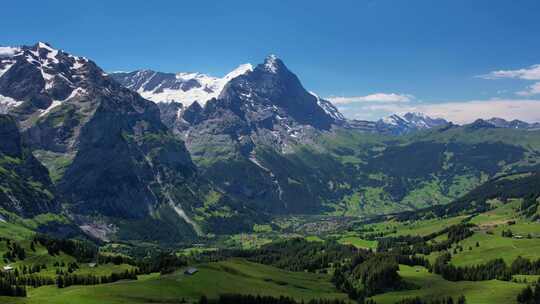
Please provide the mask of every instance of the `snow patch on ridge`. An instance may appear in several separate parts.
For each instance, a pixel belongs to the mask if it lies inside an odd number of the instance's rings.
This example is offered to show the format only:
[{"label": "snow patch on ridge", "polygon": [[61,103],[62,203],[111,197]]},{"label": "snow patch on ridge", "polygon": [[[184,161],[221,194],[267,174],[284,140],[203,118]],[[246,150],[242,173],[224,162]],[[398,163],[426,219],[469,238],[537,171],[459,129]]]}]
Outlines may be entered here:
[{"label": "snow patch on ridge", "polygon": [[272,54],[266,58],[264,65],[264,68],[268,71],[272,73],[277,73],[278,68],[278,64],[277,62],[278,58],[276,55]]},{"label": "snow patch on ridge", "polygon": [[9,69],[16,63],[13,61],[0,61],[0,63],[4,64],[6,65],[2,68],[0,68],[0,79],[7,71],[8,73]]},{"label": "snow patch on ridge", "polygon": [[21,48],[15,47],[0,47],[0,58],[5,57],[12,57],[20,53],[21,52]]},{"label": "snow patch on ridge", "polygon": [[15,107],[22,102],[20,101],[18,101],[10,97],[0,95],[0,114],[5,114],[10,110]]},{"label": "snow patch on ridge", "polygon": [[[145,82],[138,87],[137,92],[143,97],[154,102],[169,102],[173,101],[182,103],[186,107],[197,101],[202,107],[210,99],[218,97],[225,86],[230,80],[254,70],[252,64],[242,64],[232,71],[223,77],[219,78],[199,73],[178,73],[174,76],[180,82],[196,81],[200,86],[190,88],[184,91],[182,88],[164,88],[162,83],[151,90],[146,90],[145,87],[157,74],[156,72],[147,77]],[[138,77],[145,76],[142,74],[150,71],[140,71],[135,75]]]},{"label": "snow patch on ridge", "polygon": [[75,88],[68,97],[63,100],[53,100],[49,107],[39,114],[40,117],[47,115],[51,110],[62,104],[66,101],[76,96],[80,96],[86,94],[87,92],[85,89],[81,88]]},{"label": "snow patch on ridge", "polygon": [[343,121],[346,119],[343,115],[333,104],[328,101],[321,98],[315,93],[311,91],[308,92],[313,96],[316,97],[318,106],[324,110],[324,111],[334,119]]}]

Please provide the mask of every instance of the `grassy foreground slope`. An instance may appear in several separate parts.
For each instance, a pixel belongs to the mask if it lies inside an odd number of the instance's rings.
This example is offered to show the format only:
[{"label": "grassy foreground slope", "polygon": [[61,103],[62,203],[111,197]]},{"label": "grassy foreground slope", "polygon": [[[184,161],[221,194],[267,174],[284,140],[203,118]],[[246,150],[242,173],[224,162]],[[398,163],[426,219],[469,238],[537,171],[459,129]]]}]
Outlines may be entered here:
[{"label": "grassy foreground slope", "polygon": [[[471,222],[477,225],[475,232],[471,237],[464,240],[459,244],[467,250],[457,252],[452,259],[453,265],[472,265],[479,264],[491,259],[502,258],[509,264],[519,256],[531,259],[540,259],[540,223],[519,216],[516,210],[519,205],[519,200],[515,200],[487,212],[478,215],[472,218]],[[516,237],[503,237],[501,232],[511,230]],[[480,246],[476,247],[477,242]]]},{"label": "grassy foreground slope", "polygon": [[198,300],[203,294],[211,298],[226,293],[233,293],[269,295],[277,296],[284,295],[290,296],[300,300],[307,300],[317,298],[330,298],[347,299],[346,295],[337,291],[331,283],[329,275],[283,271],[273,267],[252,263],[238,258],[226,261],[198,265],[199,272],[192,276],[186,276],[181,271],[170,275],[161,276],[157,274],[140,276],[138,281],[124,281],[108,284],[92,286],[74,286],[62,289],[50,286],[29,290],[28,298],[0,298],[0,303],[12,303],[67,304],[76,303],[80,304],[161,303],[178,303],[183,298],[189,301]]},{"label": "grassy foreground slope", "polygon": [[430,273],[423,267],[412,267],[400,265],[400,274],[406,282],[416,285],[420,289],[386,293],[372,298],[379,304],[389,304],[394,303],[404,298],[411,298],[415,297],[428,298],[435,298],[450,295],[456,297],[464,294],[468,303],[481,304],[489,304],[500,303],[508,304],[517,303],[516,296],[523,289],[525,285],[516,283],[499,281],[497,280],[472,282],[468,281],[452,282],[445,280],[438,275]]}]

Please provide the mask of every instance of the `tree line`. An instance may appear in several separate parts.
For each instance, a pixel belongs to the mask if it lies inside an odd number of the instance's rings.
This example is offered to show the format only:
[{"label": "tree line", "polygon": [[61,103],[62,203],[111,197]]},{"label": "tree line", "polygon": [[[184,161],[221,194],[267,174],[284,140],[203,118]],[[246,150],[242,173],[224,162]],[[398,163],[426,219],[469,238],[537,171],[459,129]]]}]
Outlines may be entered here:
[{"label": "tree line", "polygon": [[25,286],[18,285],[14,285],[10,282],[2,278],[0,278],[0,296],[22,297],[26,297],[27,294]]},{"label": "tree line", "polygon": [[464,266],[460,267],[449,264],[451,257],[450,253],[446,252],[437,258],[430,271],[440,275],[445,279],[451,281],[477,281],[497,279],[507,281],[511,280],[513,275],[521,274],[524,275],[540,275],[540,259],[534,261],[521,257],[516,258],[509,266],[502,258],[491,260],[485,263],[472,266]]},{"label": "tree line", "polygon": [[39,243],[47,249],[49,255],[54,256],[60,254],[61,251],[73,257],[80,262],[89,262],[95,259],[97,255],[98,251],[98,247],[93,243],[89,241],[84,240],[62,239],[58,239],[42,234],[38,234],[33,238],[33,243]]},{"label": "tree line", "polygon": [[56,282],[57,288],[63,288],[74,285],[94,285],[110,283],[115,282],[121,280],[137,280],[137,270],[127,270],[119,273],[113,273],[109,275],[105,275],[99,276],[90,274],[86,275],[69,274],[57,276]]},{"label": "tree line", "polygon": [[245,250],[235,249],[224,249],[206,253],[199,258],[203,261],[216,261],[226,259],[232,257],[243,257],[250,261],[273,266],[291,271],[324,272],[336,263],[344,260],[351,259],[362,252],[368,253],[369,250],[358,249],[352,246],[340,244],[335,241],[319,242],[310,242],[302,238],[295,238],[265,245],[258,249]]},{"label": "tree line", "polygon": [[[464,222],[459,224],[453,225],[436,232],[430,234],[426,236],[412,236],[408,235],[391,237],[385,237],[378,240],[377,252],[388,252],[390,251],[402,255],[410,255],[419,254],[428,255],[433,252],[448,250],[452,245],[461,241],[473,235],[472,227],[474,227],[473,224]],[[447,239],[440,242],[433,241],[436,237],[447,234]]]},{"label": "tree line", "polygon": [[405,289],[408,287],[398,274],[399,264],[429,267],[429,261],[421,257],[416,256],[396,255],[392,253],[370,253],[359,254],[350,261],[336,264],[331,281],[338,289],[348,294],[350,298],[358,301],[362,301],[368,297],[374,295],[387,291]]},{"label": "tree line", "polygon": [[6,261],[16,261],[16,259],[23,260],[26,258],[26,253],[25,249],[16,242],[12,241],[8,239],[5,239],[6,244],[7,248],[7,252],[4,253],[3,258]]}]

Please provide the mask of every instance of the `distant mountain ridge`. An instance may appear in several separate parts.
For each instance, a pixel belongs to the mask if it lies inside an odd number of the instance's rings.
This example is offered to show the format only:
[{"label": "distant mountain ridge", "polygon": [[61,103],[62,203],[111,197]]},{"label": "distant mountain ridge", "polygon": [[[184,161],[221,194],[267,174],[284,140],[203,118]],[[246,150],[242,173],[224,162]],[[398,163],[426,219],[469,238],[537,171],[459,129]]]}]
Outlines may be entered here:
[{"label": "distant mountain ridge", "polygon": [[[455,125],[455,124],[443,118],[433,118],[423,113],[417,112],[409,112],[404,114],[393,114],[375,121],[355,120],[348,120],[347,125],[349,128],[369,132],[375,132],[385,134],[399,135],[410,134],[416,131],[442,127],[446,125]],[[519,120],[513,120],[509,121],[502,118],[495,117],[490,119],[477,119],[476,121],[463,125],[472,128],[498,128],[528,130],[540,130],[540,123],[530,123]]]},{"label": "distant mountain ridge", "polygon": [[382,130],[387,129],[390,133],[395,134],[405,134],[419,130],[429,129],[446,125],[450,122],[442,118],[433,118],[425,114],[417,112],[410,112],[402,115],[396,114],[380,119],[377,123],[378,127]]},{"label": "distant mountain ridge", "polygon": [[121,72],[111,73],[112,77],[124,86],[139,93],[143,97],[147,99],[158,103],[163,102],[174,102],[181,103],[185,108],[195,102],[203,105],[209,100],[218,96],[227,82],[236,77],[252,70],[251,64],[242,64],[228,74],[221,78],[199,73],[170,73],[158,72],[150,70],[139,70],[131,72]]},{"label": "distant mountain ridge", "polygon": [[363,131],[380,133],[384,134],[399,135],[409,134],[416,131],[429,129],[448,125],[450,122],[442,118],[433,118],[425,114],[417,112],[409,112],[404,114],[393,114],[375,121],[355,120],[349,120],[347,124],[349,128],[355,129]]},{"label": "distant mountain ridge", "polygon": [[484,121],[496,127],[503,128],[520,129],[535,130],[540,129],[540,123],[536,122],[534,123],[530,123],[515,119],[510,121],[500,118],[492,118]]},{"label": "distant mountain ridge", "polygon": [[[145,98],[158,103],[170,103],[174,105],[159,105],[167,119],[174,119],[172,110],[176,111],[176,116],[181,117],[186,109],[189,116],[203,108],[207,102],[213,98],[219,99],[221,93],[229,82],[235,78],[253,72],[254,68],[251,64],[243,64],[222,78],[214,77],[199,73],[166,73],[147,70],[139,70],[131,72],[121,72],[111,73],[112,77],[126,87],[137,92]],[[316,93],[308,92],[317,99],[317,104],[340,125],[346,125],[350,128],[373,132],[389,133],[397,135],[406,134],[416,131],[444,125],[448,123],[445,119],[433,118],[421,113],[394,114],[374,122],[351,120],[347,120],[331,102],[319,97]],[[269,71],[277,72],[279,64],[284,64],[276,55],[269,55],[262,66],[267,66]],[[194,108],[187,110],[195,102]]]}]

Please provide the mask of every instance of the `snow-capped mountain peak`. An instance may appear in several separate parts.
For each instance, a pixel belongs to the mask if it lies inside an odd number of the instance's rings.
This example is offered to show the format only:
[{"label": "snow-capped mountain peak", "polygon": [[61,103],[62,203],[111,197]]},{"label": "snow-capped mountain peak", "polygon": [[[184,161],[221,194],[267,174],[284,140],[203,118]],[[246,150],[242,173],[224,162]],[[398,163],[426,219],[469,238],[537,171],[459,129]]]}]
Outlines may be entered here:
[{"label": "snow-capped mountain peak", "polygon": [[403,134],[418,130],[428,129],[448,124],[447,120],[440,118],[433,118],[423,113],[415,112],[410,112],[403,114],[395,114],[382,118],[376,123],[377,129],[387,131],[394,134]]},{"label": "snow-capped mountain peak", "polygon": [[73,91],[79,94],[85,91],[86,83],[89,79],[96,79],[94,74],[104,75],[102,70],[93,64],[89,69],[90,61],[84,57],[73,56],[61,50],[53,48],[49,43],[39,42],[31,46],[12,47],[8,46],[0,47],[0,112],[7,112],[19,105],[24,101],[31,100],[38,109],[46,109],[56,101],[62,101],[73,95]]},{"label": "snow-capped mountain peak", "polygon": [[182,104],[186,107],[195,102],[204,105],[208,100],[218,97],[225,86],[229,81],[241,75],[251,72],[253,68],[251,64],[243,64],[227,74],[223,77],[214,77],[206,74],[193,72],[168,73],[158,72],[150,70],[141,70],[125,73],[126,72],[112,73],[111,76],[127,88],[137,92],[146,99],[156,102],[178,102]]}]

